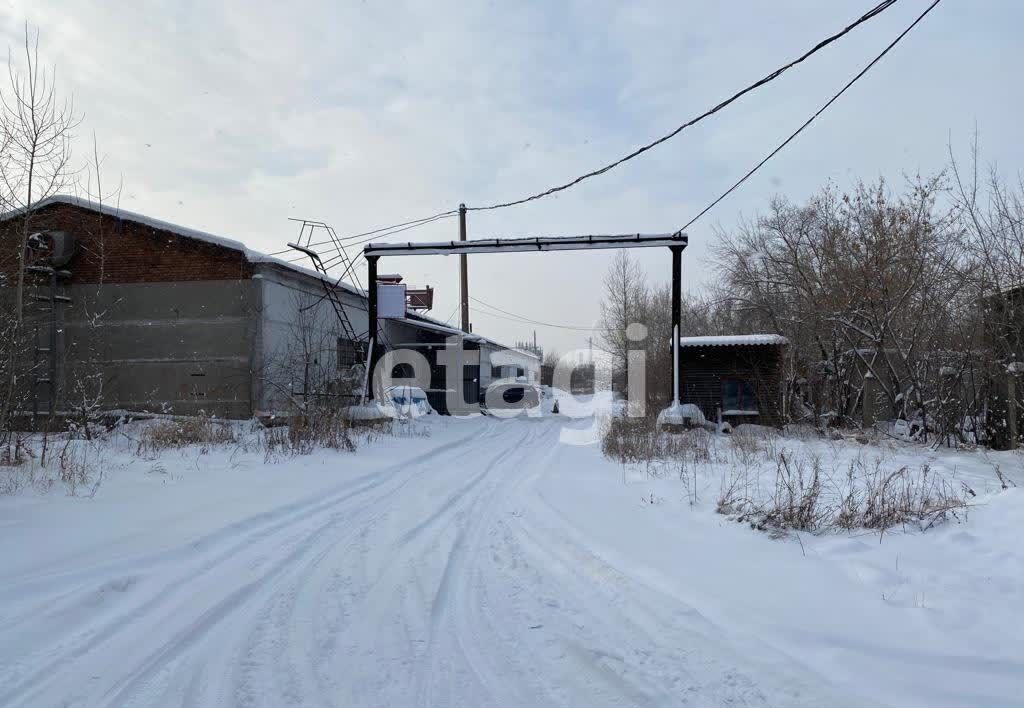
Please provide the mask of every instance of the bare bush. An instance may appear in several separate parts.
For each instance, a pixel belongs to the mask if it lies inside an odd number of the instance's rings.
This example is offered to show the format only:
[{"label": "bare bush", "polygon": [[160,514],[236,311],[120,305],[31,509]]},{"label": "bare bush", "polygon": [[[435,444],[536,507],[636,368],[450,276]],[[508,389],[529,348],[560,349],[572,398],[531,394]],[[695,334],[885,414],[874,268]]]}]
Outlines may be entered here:
[{"label": "bare bush", "polygon": [[79,433],[69,432],[57,434],[41,434],[21,439],[20,455],[13,465],[2,464],[8,460],[0,458],[0,495],[15,494],[28,489],[44,494],[57,485],[62,485],[69,495],[77,496],[83,493],[92,496],[97,492],[104,476],[104,461],[108,440],[104,438],[83,439]]},{"label": "bare bush", "polygon": [[742,462],[747,463],[764,454],[765,447],[763,439],[761,437],[741,431],[732,434],[729,439],[729,443],[734,453]]},{"label": "bare bush", "polygon": [[[360,441],[369,442],[379,436],[393,434],[395,429],[391,420],[371,424],[365,423],[357,425],[343,415],[339,409],[326,408],[315,408],[310,412],[297,414],[290,417],[285,425],[268,428],[262,435],[262,445],[265,461],[269,462],[281,457],[310,454],[319,448],[352,452],[356,450]],[[410,427],[403,435],[410,437],[426,435]]]},{"label": "bare bush", "polygon": [[230,422],[222,421],[204,415],[195,417],[161,420],[144,427],[138,440],[136,454],[148,458],[152,458],[167,450],[198,446],[203,454],[207,453],[211,447],[236,442],[236,437]]},{"label": "bare bush", "polygon": [[712,436],[704,429],[695,429],[680,433],[667,433],[659,430],[655,416],[639,417],[617,417],[609,419],[602,441],[602,450],[605,456],[624,464],[689,461],[694,462],[709,462],[712,456]]},{"label": "bare bush", "polygon": [[870,464],[859,456],[849,463],[844,475],[838,478],[823,468],[820,458],[814,455],[798,457],[782,452],[774,459],[774,478],[770,487],[765,489],[762,467],[748,468],[736,472],[723,482],[716,510],[762,530],[781,532],[790,529],[817,532],[832,530],[872,529],[882,533],[896,526],[911,525],[925,529],[950,517],[959,518],[967,513],[971,490],[933,473],[926,463],[915,471],[904,465],[894,470],[885,470],[880,457]]},{"label": "bare bush", "polygon": [[606,429],[602,438],[602,451],[605,456],[624,464],[646,461],[656,456],[657,429],[655,421],[649,418],[613,417],[608,420]]},{"label": "bare bush", "polygon": [[57,458],[59,474],[59,479],[66,487],[70,495],[76,496],[82,487],[86,487],[94,495],[102,480],[103,472],[101,450],[98,445],[93,445],[89,440],[77,440],[69,436],[65,442]]},{"label": "bare bush", "polygon": [[291,418],[288,428],[288,438],[293,450],[301,454],[308,454],[318,447],[355,452],[356,446],[351,434],[351,423],[337,411],[322,411],[316,415],[296,415]]}]

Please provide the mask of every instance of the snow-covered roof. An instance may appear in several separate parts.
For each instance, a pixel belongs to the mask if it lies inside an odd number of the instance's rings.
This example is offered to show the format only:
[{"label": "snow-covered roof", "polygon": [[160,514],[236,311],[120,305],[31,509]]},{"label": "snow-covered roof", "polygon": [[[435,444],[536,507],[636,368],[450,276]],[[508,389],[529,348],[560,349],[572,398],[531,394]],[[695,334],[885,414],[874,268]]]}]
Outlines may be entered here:
[{"label": "snow-covered roof", "polygon": [[[335,284],[337,279],[324,276],[313,269],[304,267],[248,248],[242,241],[186,227],[126,210],[104,203],[100,203],[72,195],[54,195],[38,202],[33,207],[34,211],[53,204],[65,204],[75,206],[116,218],[130,221],[187,238],[204,242],[241,252],[250,263],[265,263],[291,270],[304,275]],[[24,214],[26,209],[22,208],[0,214],[0,222]],[[366,295],[363,291],[343,282],[338,286],[357,295]]]},{"label": "snow-covered roof", "polygon": [[788,340],[783,336],[775,334],[747,334],[743,335],[728,335],[685,337],[681,337],[679,341],[681,347],[735,346],[780,345],[788,345]]},{"label": "snow-covered roof", "polygon": [[[366,297],[365,291],[350,284],[322,274],[311,268],[307,268],[267,254],[250,249],[241,241],[186,227],[126,210],[107,204],[103,204],[72,195],[54,195],[36,203],[32,208],[37,210],[53,204],[68,204],[116,218],[134,222],[156,229],[241,252],[250,263],[271,265],[289,270],[311,278],[327,282],[360,297]],[[426,326],[431,325],[457,335],[462,331],[422,314],[417,313],[404,320],[413,325]],[[518,351],[478,334],[466,334],[471,339],[514,351]],[[0,222],[22,215],[26,210],[22,208],[0,214]],[[528,352],[521,352],[529,357],[540,358]]]},{"label": "snow-covered roof", "polygon": [[534,353],[510,347],[477,333],[464,333],[461,329],[452,326],[423,314],[418,313],[410,313],[406,318],[396,318],[400,322],[404,322],[414,326],[418,326],[452,336],[462,335],[468,340],[491,345],[539,361],[540,357]]},{"label": "snow-covered roof", "polygon": [[394,321],[405,323],[414,326],[452,336],[464,335],[465,339],[475,341],[483,339],[477,335],[464,333],[459,329],[440,322],[417,313],[414,317],[394,318]]}]

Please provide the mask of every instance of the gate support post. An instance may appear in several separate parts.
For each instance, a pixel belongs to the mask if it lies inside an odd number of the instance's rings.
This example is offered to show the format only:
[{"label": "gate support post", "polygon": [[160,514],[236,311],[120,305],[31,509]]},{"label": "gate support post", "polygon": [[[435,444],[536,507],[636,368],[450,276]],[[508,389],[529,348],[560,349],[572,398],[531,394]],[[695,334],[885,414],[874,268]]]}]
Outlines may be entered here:
[{"label": "gate support post", "polygon": [[681,333],[681,257],[683,248],[679,246],[671,246],[672,258],[672,326],[673,340],[672,344],[673,360],[673,385],[672,398],[674,407],[680,403],[682,396],[681,366],[679,340]]},{"label": "gate support post", "polygon": [[867,372],[864,377],[862,395],[862,429],[869,430],[875,425],[875,409],[878,387],[878,381],[871,372]]},{"label": "gate support post", "polygon": [[1016,450],[1018,446],[1018,410],[1016,392],[1016,375],[1015,370],[1010,370],[1005,374],[1006,380],[1005,386],[1006,396],[1006,422],[1007,450]]},{"label": "gate support post", "polygon": [[671,347],[673,363],[671,401],[668,407],[659,413],[657,421],[659,427],[666,430],[677,431],[695,424],[704,424],[704,420],[697,420],[691,415],[692,409],[687,409],[685,416],[682,401],[682,378],[680,348],[681,322],[681,258],[683,246],[671,245],[672,259],[672,340]]},{"label": "gate support post", "polygon": [[378,333],[377,273],[378,256],[366,256],[368,271],[368,341],[366,359],[366,366],[363,397],[365,402],[374,398],[373,386],[373,369],[376,362],[376,345]]}]

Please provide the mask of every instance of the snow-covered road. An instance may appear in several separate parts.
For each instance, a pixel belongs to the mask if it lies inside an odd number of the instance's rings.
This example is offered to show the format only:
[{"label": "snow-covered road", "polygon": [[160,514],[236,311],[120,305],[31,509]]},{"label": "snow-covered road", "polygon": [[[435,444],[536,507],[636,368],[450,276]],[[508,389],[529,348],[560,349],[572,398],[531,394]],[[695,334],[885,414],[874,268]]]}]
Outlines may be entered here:
[{"label": "snow-covered road", "polygon": [[[872,690],[857,690],[874,666],[849,665],[821,640],[832,628],[801,638],[799,621],[785,626],[793,645],[807,641],[809,654],[781,650],[745,618],[760,611],[744,605],[749,568],[732,570],[709,542],[704,559],[672,550],[678,538],[649,536],[661,527],[611,518],[617,507],[579,481],[599,450],[558,443],[564,420],[476,420],[438,424],[429,437],[400,441],[387,454],[328,457],[346,468],[337,475],[296,471],[289,486],[259,482],[231,493],[194,486],[183,496],[160,486],[122,523],[76,534],[77,517],[67,505],[67,523],[35,551],[13,552],[0,589],[0,706],[429,706],[870,705]],[[760,548],[790,559],[776,569],[797,586],[816,569],[795,549],[709,515],[697,530],[718,525],[743,559],[755,558]],[[708,591],[707,579],[692,585],[673,579],[671,565],[707,562],[716,581],[733,572],[737,586]],[[47,518],[38,508],[27,517],[13,516],[11,540],[20,542]],[[1001,690],[1020,667],[1012,663],[977,669]],[[115,513],[116,494],[105,507],[94,504],[89,513]],[[863,609],[840,596],[836,610],[847,613]],[[877,666],[896,666],[900,654],[879,655]],[[651,555],[633,559],[621,550],[642,547]],[[820,591],[828,594],[834,578],[826,573]],[[634,493],[605,480],[620,495]],[[821,651],[821,663],[806,658]]]}]

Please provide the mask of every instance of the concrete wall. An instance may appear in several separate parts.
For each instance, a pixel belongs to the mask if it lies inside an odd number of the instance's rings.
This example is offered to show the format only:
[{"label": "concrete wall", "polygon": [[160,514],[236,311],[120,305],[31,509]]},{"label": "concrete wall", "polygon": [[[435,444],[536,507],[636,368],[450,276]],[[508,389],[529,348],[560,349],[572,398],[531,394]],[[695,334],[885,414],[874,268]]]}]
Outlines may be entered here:
[{"label": "concrete wall", "polygon": [[[253,335],[250,281],[210,281],[197,283],[77,285],[62,287],[60,293],[72,298],[72,303],[58,308],[57,333],[57,398],[55,409],[61,413],[87,408],[192,414],[202,410],[219,416],[244,417],[250,415],[250,345]],[[49,348],[50,316],[29,308],[26,312],[26,329],[36,346]],[[33,405],[31,363],[34,355],[28,349],[24,368],[29,378],[22,377],[23,411],[31,412]],[[50,406],[50,386],[36,386],[38,411],[46,413]],[[48,377],[47,356],[39,355],[38,375]],[[3,289],[0,299],[5,306],[12,301],[13,289]],[[48,295],[49,288],[30,289],[29,294]]]},{"label": "concrete wall", "polygon": [[[361,384],[360,373],[338,365],[338,339],[343,336],[342,327],[320,281],[274,264],[257,263],[253,282],[256,290],[257,328],[253,368],[253,389],[254,415],[266,416],[286,412],[309,396],[339,394]],[[338,290],[338,294],[355,334],[362,337],[368,328],[366,301],[354,293]]]},{"label": "concrete wall", "polygon": [[[60,293],[73,299],[70,305],[59,307],[57,411],[65,412],[81,406],[190,414],[202,411],[222,416],[245,417],[251,414],[251,367],[255,327],[251,268],[243,249],[212,240],[175,233],[172,226],[125,213],[109,213],[80,203],[57,202],[45,205],[29,216],[29,231],[55,229],[74,235],[78,250],[65,268],[71,273],[70,281],[61,285]],[[0,275],[15,273],[18,238],[24,225],[22,216],[0,221]],[[35,305],[25,308],[29,335],[39,330],[35,344],[49,346],[50,318]],[[40,410],[49,411],[50,387],[38,386]],[[46,297],[50,288],[41,285],[32,292]],[[12,302],[13,292],[5,292],[0,297]],[[30,346],[26,364],[31,364],[33,357]]]},{"label": "concrete wall", "polygon": [[[72,285],[63,290],[73,301],[64,308],[58,351],[62,352],[58,410],[68,410],[98,395],[102,408],[186,414],[205,413],[239,419],[251,415],[251,353],[255,334],[253,282],[246,280],[194,282]],[[49,328],[40,328],[40,339],[45,341]]]}]

